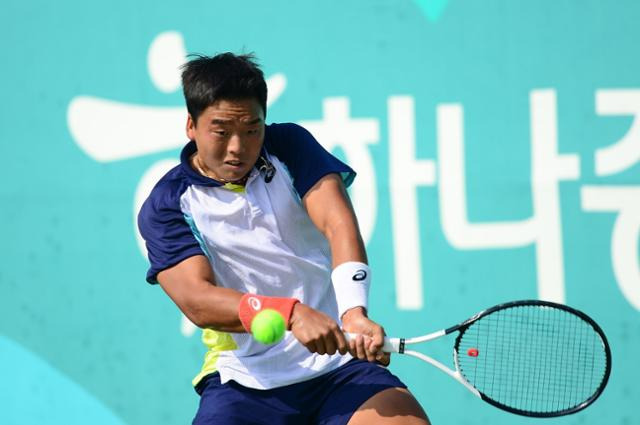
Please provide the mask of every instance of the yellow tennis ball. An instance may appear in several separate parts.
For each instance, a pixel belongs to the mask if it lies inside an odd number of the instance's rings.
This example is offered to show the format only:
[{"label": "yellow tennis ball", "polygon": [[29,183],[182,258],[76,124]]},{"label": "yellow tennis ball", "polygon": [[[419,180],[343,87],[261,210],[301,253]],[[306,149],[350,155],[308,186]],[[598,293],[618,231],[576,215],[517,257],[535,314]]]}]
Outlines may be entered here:
[{"label": "yellow tennis ball", "polygon": [[259,342],[263,344],[273,344],[280,341],[284,336],[286,328],[284,317],[277,311],[273,309],[264,309],[257,314],[253,319],[251,323],[251,332],[254,338]]}]

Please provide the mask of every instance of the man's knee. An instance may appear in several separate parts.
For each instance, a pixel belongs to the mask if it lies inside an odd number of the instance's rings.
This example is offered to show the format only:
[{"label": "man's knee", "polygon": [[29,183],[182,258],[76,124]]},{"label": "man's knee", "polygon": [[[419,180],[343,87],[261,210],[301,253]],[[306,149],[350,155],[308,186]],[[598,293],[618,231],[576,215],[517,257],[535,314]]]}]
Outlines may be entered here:
[{"label": "man's knee", "polygon": [[369,424],[373,423],[380,424],[386,424],[429,425],[430,423],[425,412],[417,401],[408,390],[401,388],[390,388],[376,394],[360,406],[354,414],[348,424],[349,425]]}]

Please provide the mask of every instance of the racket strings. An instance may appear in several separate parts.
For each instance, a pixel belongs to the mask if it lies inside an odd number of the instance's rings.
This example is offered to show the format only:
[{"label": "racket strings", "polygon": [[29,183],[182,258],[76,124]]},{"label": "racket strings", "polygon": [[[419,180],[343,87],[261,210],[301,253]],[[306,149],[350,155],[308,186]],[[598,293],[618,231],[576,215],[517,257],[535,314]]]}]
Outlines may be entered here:
[{"label": "racket strings", "polygon": [[[563,310],[546,306],[518,306],[493,312],[473,323],[461,336],[457,349],[458,365],[463,376],[490,399],[514,409],[531,412],[557,412],[571,409],[585,402],[598,390],[604,379],[607,367],[607,357],[602,339],[589,323],[577,316]],[[477,355],[468,355],[472,350],[477,350]]]}]

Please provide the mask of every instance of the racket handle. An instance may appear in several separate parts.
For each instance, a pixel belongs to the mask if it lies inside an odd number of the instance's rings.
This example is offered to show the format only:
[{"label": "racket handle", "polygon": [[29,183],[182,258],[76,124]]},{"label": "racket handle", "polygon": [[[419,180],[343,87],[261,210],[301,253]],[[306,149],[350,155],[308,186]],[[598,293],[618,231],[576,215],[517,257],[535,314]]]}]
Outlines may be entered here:
[{"label": "racket handle", "polygon": [[[394,338],[384,337],[384,343],[381,350],[383,352],[392,353],[396,353],[400,352],[401,338]],[[355,340],[358,334],[352,333],[345,333],[344,334],[347,340],[348,341]],[[364,336],[365,338],[369,338],[368,336]]]}]

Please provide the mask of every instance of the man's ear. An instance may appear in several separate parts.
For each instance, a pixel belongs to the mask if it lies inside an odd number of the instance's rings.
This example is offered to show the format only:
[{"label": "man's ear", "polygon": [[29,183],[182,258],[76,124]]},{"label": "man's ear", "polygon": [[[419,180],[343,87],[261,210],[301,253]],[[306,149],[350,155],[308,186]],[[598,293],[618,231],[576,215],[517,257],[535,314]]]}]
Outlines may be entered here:
[{"label": "man's ear", "polygon": [[186,125],[186,134],[190,141],[191,140],[195,140],[195,132],[196,124],[194,120],[192,118],[190,114],[188,114]]}]

